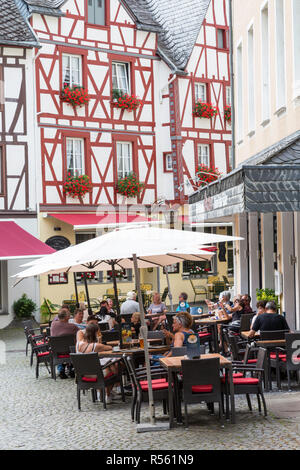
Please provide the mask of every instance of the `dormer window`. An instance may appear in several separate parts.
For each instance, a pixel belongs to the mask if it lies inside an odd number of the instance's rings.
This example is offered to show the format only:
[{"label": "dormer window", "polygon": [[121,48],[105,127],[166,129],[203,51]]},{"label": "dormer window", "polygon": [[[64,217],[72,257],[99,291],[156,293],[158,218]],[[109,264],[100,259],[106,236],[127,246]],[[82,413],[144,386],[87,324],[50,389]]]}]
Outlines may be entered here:
[{"label": "dormer window", "polygon": [[106,15],[105,0],[88,0],[88,23],[105,26],[106,24]]}]

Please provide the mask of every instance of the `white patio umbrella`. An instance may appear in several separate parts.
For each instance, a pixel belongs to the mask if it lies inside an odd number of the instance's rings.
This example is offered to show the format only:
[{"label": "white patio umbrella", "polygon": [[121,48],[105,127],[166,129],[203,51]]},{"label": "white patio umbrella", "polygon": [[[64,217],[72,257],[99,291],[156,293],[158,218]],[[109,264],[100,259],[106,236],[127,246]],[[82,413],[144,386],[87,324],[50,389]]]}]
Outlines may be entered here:
[{"label": "white patio umbrella", "polygon": [[[146,227],[142,228],[125,229],[111,232],[73,247],[67,249],[43,259],[33,267],[16,275],[20,278],[45,273],[50,268],[54,270],[70,266],[84,265],[94,271],[104,262],[110,264],[114,275],[116,267],[126,260],[133,260],[136,279],[142,324],[141,331],[144,339],[147,376],[149,387],[150,430],[162,429],[155,425],[155,412],[151,379],[150,363],[147,339],[147,327],[145,322],[139,278],[139,263],[152,262],[159,266],[172,264],[180,259],[188,259],[189,254],[204,259],[212,254],[207,252],[199,254],[201,245],[221,242],[241,240],[241,238],[227,236],[215,235],[204,233]],[[114,286],[117,298],[116,276],[114,276]],[[66,250],[69,263],[65,258]],[[77,254],[72,255],[75,249]],[[165,263],[161,260],[165,257]]]}]

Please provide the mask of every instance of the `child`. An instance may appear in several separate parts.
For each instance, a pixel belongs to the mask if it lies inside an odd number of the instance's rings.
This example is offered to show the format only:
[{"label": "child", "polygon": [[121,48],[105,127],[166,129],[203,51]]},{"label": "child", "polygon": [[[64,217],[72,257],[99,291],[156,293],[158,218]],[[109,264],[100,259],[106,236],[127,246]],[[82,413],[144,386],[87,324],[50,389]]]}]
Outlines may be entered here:
[{"label": "child", "polygon": [[176,312],[188,312],[190,311],[190,307],[188,303],[187,302],[188,295],[184,292],[179,295],[179,304],[176,310]]},{"label": "child", "polygon": [[130,327],[131,325],[131,331],[133,332],[137,339],[139,338],[140,326],[141,328],[140,313],[138,312],[134,312],[136,313],[133,313],[131,318],[131,322]]}]

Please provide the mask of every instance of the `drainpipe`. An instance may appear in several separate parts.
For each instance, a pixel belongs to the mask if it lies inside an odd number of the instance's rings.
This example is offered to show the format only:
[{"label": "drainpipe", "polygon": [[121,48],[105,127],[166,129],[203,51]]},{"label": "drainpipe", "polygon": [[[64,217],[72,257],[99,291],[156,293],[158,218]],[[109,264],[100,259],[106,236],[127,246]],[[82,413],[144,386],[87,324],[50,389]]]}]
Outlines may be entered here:
[{"label": "drainpipe", "polygon": [[231,118],[232,124],[232,162],[233,170],[236,166],[236,149],[235,136],[236,132],[235,121],[235,94],[234,87],[235,83],[234,70],[233,62],[234,64],[233,55],[233,0],[229,0],[229,19],[230,51],[230,71],[231,93],[231,114],[232,120]]}]

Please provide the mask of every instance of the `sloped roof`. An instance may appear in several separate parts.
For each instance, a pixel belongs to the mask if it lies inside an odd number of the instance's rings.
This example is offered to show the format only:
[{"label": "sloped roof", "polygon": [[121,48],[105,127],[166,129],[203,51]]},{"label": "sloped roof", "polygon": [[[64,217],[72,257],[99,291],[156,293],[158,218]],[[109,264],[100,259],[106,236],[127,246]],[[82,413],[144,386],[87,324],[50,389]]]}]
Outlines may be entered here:
[{"label": "sloped roof", "polygon": [[7,45],[13,45],[29,47],[37,47],[39,44],[34,32],[27,20],[28,12],[26,5],[18,0],[1,0],[0,5],[0,44]]},{"label": "sloped roof", "polygon": [[210,4],[211,0],[121,0],[121,2],[127,4],[139,21],[142,26],[144,21],[148,23],[153,22],[160,27],[157,29],[158,35],[158,52],[171,68],[178,72],[183,72],[190,57]]},{"label": "sloped roof", "polygon": [[37,13],[49,15],[54,16],[62,16],[63,14],[60,9],[60,7],[68,0],[25,0],[28,6],[30,14],[31,13]]},{"label": "sloped roof", "polygon": [[136,25],[139,29],[148,30],[148,31],[157,32],[161,30],[161,26],[156,22],[151,12],[147,7],[145,0],[120,0],[120,2],[133,19],[135,21]]}]

